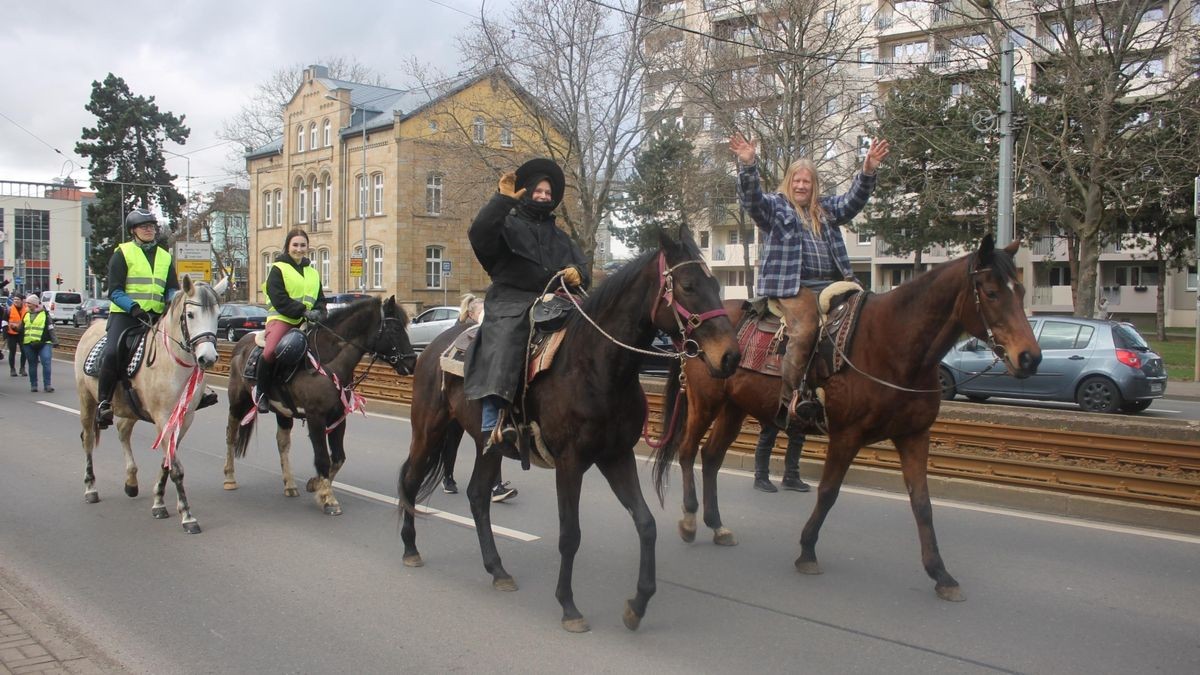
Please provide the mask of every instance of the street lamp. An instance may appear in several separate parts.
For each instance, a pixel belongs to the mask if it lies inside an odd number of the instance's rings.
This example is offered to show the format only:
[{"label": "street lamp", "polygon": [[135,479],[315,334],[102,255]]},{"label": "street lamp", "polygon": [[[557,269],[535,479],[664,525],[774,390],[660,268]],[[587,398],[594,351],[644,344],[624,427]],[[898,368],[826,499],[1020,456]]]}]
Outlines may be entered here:
[{"label": "street lamp", "polygon": [[184,210],[185,208],[185,241],[190,241],[190,156],[163,149],[162,152],[166,154],[185,159],[187,163],[187,183]]},{"label": "street lamp", "polygon": [[366,264],[367,242],[366,227],[368,194],[366,153],[367,147],[367,130],[365,122],[365,112],[363,108],[342,101],[336,96],[327,93],[324,98],[351,106],[351,125],[353,121],[354,110],[361,112],[360,119],[362,126],[362,168],[360,198],[359,203],[362,229],[361,234],[361,262],[360,266],[361,276],[360,284],[363,291],[367,289],[367,271]]}]

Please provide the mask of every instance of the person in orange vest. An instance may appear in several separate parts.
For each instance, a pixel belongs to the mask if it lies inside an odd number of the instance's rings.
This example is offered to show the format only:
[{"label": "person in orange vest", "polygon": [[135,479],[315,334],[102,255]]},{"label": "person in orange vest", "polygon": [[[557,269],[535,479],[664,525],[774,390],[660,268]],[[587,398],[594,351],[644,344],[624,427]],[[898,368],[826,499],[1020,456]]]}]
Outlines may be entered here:
[{"label": "person in orange vest", "polygon": [[[14,293],[8,312],[5,333],[9,355],[10,376],[14,377],[26,375],[27,360],[19,338],[21,329],[27,309],[22,298]],[[18,353],[20,354],[20,369],[18,374],[15,358]]]}]

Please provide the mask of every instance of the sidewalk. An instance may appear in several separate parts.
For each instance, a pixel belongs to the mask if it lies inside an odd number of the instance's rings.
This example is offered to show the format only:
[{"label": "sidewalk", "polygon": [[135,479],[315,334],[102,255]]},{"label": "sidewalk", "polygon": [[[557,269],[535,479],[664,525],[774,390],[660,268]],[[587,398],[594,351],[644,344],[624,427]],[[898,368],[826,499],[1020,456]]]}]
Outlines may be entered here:
[{"label": "sidewalk", "polygon": [[1193,381],[1176,381],[1172,380],[1167,382],[1166,395],[1167,398],[1172,398],[1193,401],[1200,401],[1200,383]]},{"label": "sidewalk", "polygon": [[17,674],[63,674],[92,675],[106,672],[90,659],[79,652],[33,612],[14,597],[0,580],[0,675]]}]

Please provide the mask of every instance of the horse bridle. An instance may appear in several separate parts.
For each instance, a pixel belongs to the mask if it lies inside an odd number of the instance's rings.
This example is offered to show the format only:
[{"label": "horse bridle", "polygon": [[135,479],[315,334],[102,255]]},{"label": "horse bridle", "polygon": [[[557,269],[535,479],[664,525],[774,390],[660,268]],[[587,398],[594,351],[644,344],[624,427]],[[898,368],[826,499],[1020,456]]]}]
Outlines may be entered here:
[{"label": "horse bridle", "polygon": [[[673,311],[672,315],[683,338],[676,346],[687,358],[695,358],[700,352],[699,344],[690,336],[704,321],[721,316],[728,316],[727,311],[722,307],[698,314],[691,312],[674,298],[674,283],[673,272],[686,265],[695,264],[701,265],[707,275],[712,276],[702,260],[686,260],[670,267],[667,266],[665,252],[660,251],[658,257],[658,267],[661,280],[657,298],[663,300]],[[657,299],[651,311],[650,321],[654,322],[658,304]]]},{"label": "horse bridle", "polygon": [[[371,349],[339,334],[323,323],[319,322],[310,322],[316,328],[324,329],[340,340],[363,351],[372,355],[371,361],[367,367],[367,371],[376,360],[382,360],[394,367],[403,360],[406,355],[401,353],[398,347],[394,348],[391,354],[384,356],[376,349]],[[385,315],[381,304],[381,322],[374,341],[377,345],[382,336],[387,322],[392,321],[404,323],[400,317],[389,317]]]},{"label": "horse bridle", "polygon": [[[188,325],[186,307],[190,306],[203,307],[202,303],[186,299],[181,303],[182,307],[179,318],[182,340],[177,340],[170,336],[168,328],[153,324],[149,325],[152,331],[157,331],[161,329],[165,347],[167,339],[175,343],[184,353],[192,356],[194,362],[196,362],[195,355],[196,347],[206,342],[211,342],[216,348],[217,338],[215,332],[207,331],[192,336]],[[180,366],[191,367],[197,363],[188,364],[172,353],[172,357]],[[149,365],[154,363],[154,355],[147,356]]]},{"label": "horse bridle", "polygon": [[991,272],[993,267],[975,268],[978,259],[977,254],[972,254],[970,263],[968,267],[968,278],[972,288],[976,311],[984,327],[986,336],[986,343],[998,360],[1005,358],[1007,351],[1003,345],[996,342],[994,333],[982,309],[982,304],[979,294],[979,285],[974,278],[978,274]]}]

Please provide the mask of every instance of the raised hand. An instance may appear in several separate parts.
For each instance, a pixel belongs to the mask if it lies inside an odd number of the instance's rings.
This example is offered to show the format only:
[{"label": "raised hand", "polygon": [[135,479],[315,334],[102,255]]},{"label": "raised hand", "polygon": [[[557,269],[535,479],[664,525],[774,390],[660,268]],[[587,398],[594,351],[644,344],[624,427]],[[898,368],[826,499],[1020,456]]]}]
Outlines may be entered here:
[{"label": "raised hand", "polygon": [[745,165],[754,164],[756,157],[756,151],[753,142],[748,140],[740,132],[736,132],[730,137],[729,144],[730,150],[736,155],[740,163]]},{"label": "raised hand", "polygon": [[867,174],[874,174],[879,166],[889,153],[889,144],[887,140],[883,139],[873,139],[867,154],[864,164],[863,172]]}]

